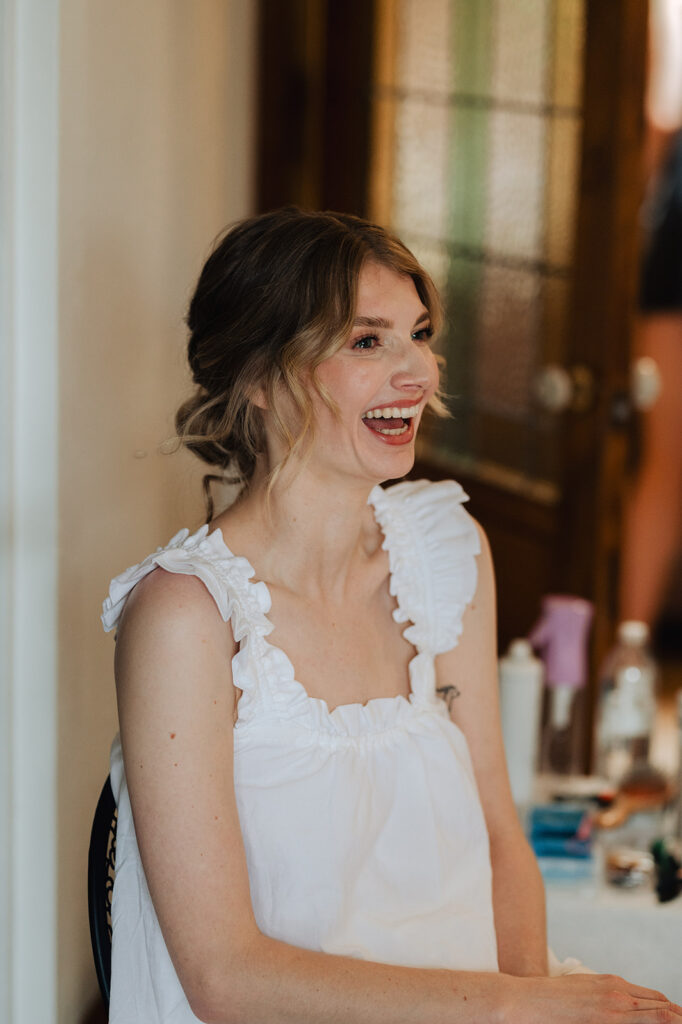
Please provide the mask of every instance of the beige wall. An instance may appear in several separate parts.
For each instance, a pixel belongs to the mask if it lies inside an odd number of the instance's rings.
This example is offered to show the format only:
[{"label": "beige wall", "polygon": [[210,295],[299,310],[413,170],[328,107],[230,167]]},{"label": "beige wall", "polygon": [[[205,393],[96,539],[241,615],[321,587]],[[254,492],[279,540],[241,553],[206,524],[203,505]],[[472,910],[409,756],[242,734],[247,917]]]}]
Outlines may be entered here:
[{"label": "beige wall", "polygon": [[161,455],[157,445],[172,432],[172,413],[186,387],[183,318],[189,292],[213,237],[226,222],[248,213],[251,206],[254,30],[254,0],[63,0],[60,13],[59,360],[60,435],[59,440],[59,805],[59,1024],[79,1022],[97,990],[89,945],[85,890],[88,832],[97,794],[107,772],[108,748],[116,726],[112,671],[113,639],[101,631],[98,616],[110,577],[170,538],[182,525],[195,526],[201,521],[200,468],[190,457]]}]

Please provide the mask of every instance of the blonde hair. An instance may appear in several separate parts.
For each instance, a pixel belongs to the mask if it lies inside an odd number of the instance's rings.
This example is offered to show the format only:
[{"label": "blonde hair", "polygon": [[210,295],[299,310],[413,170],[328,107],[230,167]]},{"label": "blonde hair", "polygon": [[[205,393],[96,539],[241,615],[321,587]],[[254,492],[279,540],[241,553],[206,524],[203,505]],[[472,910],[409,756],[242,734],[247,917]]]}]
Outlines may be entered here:
[{"label": "blonde hair", "polygon": [[[177,411],[175,422],[179,441],[205,462],[221,470],[203,478],[209,521],[213,514],[210,483],[230,477],[248,485],[265,442],[261,410],[252,399],[261,392],[286,454],[271,476],[271,484],[291,456],[303,453],[315,432],[309,380],[332,409],[334,404],[316,379],[315,368],[341,347],[351,330],[357,302],[358,277],[364,263],[370,260],[411,278],[436,331],[442,323],[441,301],[430,277],[403,243],[384,229],[358,217],[332,212],[306,212],[290,207],[244,220],[228,229],[217,242],[202,271],[186,317],[189,330],[188,359],[197,390]],[[429,403],[436,414],[447,414],[438,394]],[[295,409],[295,428],[289,410]]]}]

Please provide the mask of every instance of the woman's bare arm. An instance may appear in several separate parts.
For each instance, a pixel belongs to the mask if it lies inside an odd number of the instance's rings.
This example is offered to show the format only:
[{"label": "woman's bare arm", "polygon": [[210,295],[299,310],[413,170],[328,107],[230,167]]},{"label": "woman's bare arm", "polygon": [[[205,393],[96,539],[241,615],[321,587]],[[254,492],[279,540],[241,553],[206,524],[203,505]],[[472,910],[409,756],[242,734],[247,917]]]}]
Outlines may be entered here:
[{"label": "woman's bare arm", "polygon": [[[666,1019],[653,1015],[665,1005],[655,993],[607,979],[545,981],[515,978],[506,975],[394,967],[303,950],[264,936],[257,927],[251,904],[246,863],[233,786],[233,718],[235,701],[230,662],[236,648],[229,627],[221,619],[211,597],[197,578],[155,571],[136,587],[123,614],[117,645],[116,672],[124,760],[139,847],[149,887],[167,947],[193,1012],[202,1020],[230,1024],[265,1021],[269,1024],[402,1024],[486,1024],[545,1024],[549,1018],[558,1023],[603,1024],[605,1019],[625,1022],[625,1013],[605,1017],[606,1008],[626,1001],[631,1024]],[[633,1015],[632,999],[647,998],[651,1007]],[[555,1003],[570,1007],[571,1017]],[[547,1016],[548,998],[553,1012]]]},{"label": "woman's bare arm", "polygon": [[523,834],[513,802],[507,772],[500,723],[497,672],[495,583],[490,551],[486,536],[480,527],[481,553],[478,559],[478,581],[476,595],[464,614],[462,635],[458,647],[437,659],[438,687],[456,686],[460,695],[449,701],[451,716],[467,737],[490,837],[493,878],[494,908],[500,970],[515,975],[547,975],[547,953],[544,890],[535,859]]}]

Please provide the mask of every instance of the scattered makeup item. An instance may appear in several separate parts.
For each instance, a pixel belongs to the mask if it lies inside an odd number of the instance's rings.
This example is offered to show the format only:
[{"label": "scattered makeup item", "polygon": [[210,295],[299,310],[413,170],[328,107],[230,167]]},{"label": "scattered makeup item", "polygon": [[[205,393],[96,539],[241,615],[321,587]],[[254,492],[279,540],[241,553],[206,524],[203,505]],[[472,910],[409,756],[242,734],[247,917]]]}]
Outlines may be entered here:
[{"label": "scattered makeup item", "polygon": [[533,806],[529,816],[530,837],[531,846],[538,857],[566,857],[584,859],[590,857],[592,852],[591,836],[592,832],[590,817],[582,804],[563,803]]},{"label": "scattered makeup item", "polygon": [[662,774],[650,765],[645,765],[625,779],[622,786],[616,793],[612,802],[602,810],[596,812],[593,819],[595,826],[602,829],[612,829],[623,825],[632,815],[659,810],[670,803],[676,791]]},{"label": "scattered makeup item", "polygon": [[652,853],[656,868],[656,891],[660,902],[667,902],[675,898],[682,890],[682,841],[674,838],[658,839],[652,845]]},{"label": "scattered makeup item", "polygon": [[605,879],[608,884],[624,888],[634,888],[650,883],[654,873],[654,859],[652,855],[643,851],[626,847],[615,847],[606,852],[604,863]]}]

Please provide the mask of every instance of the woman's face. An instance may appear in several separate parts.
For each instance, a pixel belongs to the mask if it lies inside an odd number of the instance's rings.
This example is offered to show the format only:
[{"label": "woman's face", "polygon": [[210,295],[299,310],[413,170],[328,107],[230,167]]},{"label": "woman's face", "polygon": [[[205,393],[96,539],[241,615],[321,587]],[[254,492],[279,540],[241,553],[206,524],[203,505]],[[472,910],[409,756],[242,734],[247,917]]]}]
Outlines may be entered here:
[{"label": "woman's face", "polygon": [[317,367],[317,378],[338,405],[339,412],[336,416],[319,397],[314,398],[316,431],[311,458],[319,470],[348,474],[374,483],[403,476],[413,465],[415,435],[426,404],[438,386],[438,367],[430,344],[432,333],[430,315],[420,299],[411,278],[397,273],[379,263],[367,262],[360,272],[354,326],[343,347]]}]

